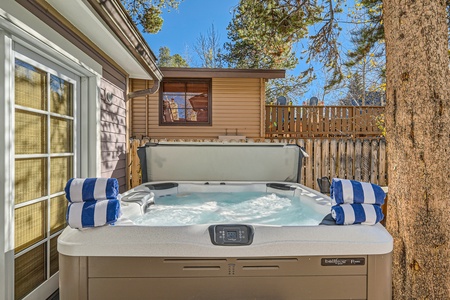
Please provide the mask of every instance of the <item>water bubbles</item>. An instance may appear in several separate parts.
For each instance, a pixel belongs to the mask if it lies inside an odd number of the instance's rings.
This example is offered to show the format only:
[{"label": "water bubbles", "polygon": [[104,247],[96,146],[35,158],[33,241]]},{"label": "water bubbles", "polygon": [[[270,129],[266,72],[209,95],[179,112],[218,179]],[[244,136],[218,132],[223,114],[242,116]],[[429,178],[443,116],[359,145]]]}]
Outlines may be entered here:
[{"label": "water bubbles", "polygon": [[155,200],[155,205],[150,206],[146,214],[133,220],[135,224],[151,226],[176,226],[200,224],[224,224],[239,223],[256,224],[279,225],[283,226],[316,225],[320,223],[324,216],[314,211],[313,208],[303,203],[296,197],[290,197],[273,193],[247,192],[240,192],[238,193],[196,193],[166,196]]}]

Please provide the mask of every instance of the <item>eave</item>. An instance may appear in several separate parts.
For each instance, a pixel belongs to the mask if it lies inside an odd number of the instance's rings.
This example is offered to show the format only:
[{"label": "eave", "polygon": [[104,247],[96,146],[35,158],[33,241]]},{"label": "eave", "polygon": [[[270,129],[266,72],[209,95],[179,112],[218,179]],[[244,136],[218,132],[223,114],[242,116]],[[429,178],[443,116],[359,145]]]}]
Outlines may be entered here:
[{"label": "eave", "polygon": [[139,78],[146,79],[161,80],[163,75],[156,64],[156,58],[129,16],[124,8],[118,0],[87,0],[69,1],[47,0],[54,8],[93,42],[105,53],[126,71],[131,78]]},{"label": "eave", "polygon": [[176,68],[162,67],[161,70],[165,77],[172,78],[258,78],[269,79],[284,78],[286,71],[281,69],[237,69],[215,68]]}]

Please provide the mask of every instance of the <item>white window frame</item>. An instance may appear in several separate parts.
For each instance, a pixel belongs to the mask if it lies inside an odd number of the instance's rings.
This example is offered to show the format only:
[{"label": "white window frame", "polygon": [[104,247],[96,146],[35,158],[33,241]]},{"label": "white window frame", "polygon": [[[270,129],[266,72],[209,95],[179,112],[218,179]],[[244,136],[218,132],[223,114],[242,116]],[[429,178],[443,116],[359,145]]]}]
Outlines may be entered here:
[{"label": "white window frame", "polygon": [[[41,37],[10,24],[0,18],[0,59],[4,64],[0,69],[0,185],[0,224],[4,224],[4,230],[0,230],[0,300],[14,298],[14,201],[14,100],[13,96],[14,64],[15,51],[22,53],[28,51],[49,61],[75,74],[80,77],[80,106],[78,107],[79,121],[75,130],[77,141],[77,149],[72,149],[78,154],[78,163],[73,166],[76,171],[76,176],[85,177],[99,177],[101,172],[100,162],[100,88],[101,74],[95,71],[102,68],[97,65],[90,67],[55,45],[48,41],[43,41]],[[23,299],[45,299],[49,296],[58,288],[59,274],[57,273]]]}]

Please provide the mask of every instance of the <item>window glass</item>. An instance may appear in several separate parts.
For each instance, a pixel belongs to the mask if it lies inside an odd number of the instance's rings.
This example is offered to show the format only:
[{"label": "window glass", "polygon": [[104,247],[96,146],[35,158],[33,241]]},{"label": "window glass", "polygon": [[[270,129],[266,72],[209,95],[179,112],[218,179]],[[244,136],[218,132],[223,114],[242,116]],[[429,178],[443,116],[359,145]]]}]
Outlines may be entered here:
[{"label": "window glass", "polygon": [[43,244],[25,253],[19,257],[15,261],[15,299],[21,299],[25,296],[30,292],[36,288],[46,280],[47,268],[47,263],[46,244]]},{"label": "window glass", "polygon": [[34,109],[43,110],[47,110],[47,73],[44,71],[25,62],[20,60],[16,60],[15,65],[15,101],[16,105],[26,106]]},{"label": "window glass", "polygon": [[72,107],[72,100],[73,102],[72,95],[73,95],[72,91],[73,85],[63,79],[51,74],[50,77],[50,107],[51,112],[69,116],[73,116]]},{"label": "window glass", "polygon": [[161,107],[160,124],[163,125],[207,125],[211,124],[211,99],[210,95],[211,91],[211,85],[210,80],[198,81],[193,82],[191,81],[175,80],[173,81],[163,82],[162,87],[160,106]]}]

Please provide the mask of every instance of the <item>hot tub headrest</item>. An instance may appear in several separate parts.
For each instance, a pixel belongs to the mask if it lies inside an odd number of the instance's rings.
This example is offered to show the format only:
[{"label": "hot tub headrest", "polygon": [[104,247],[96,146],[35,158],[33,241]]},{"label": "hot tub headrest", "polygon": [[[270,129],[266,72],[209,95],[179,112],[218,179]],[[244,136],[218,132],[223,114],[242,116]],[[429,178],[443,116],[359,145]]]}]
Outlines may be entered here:
[{"label": "hot tub headrest", "polygon": [[240,143],[151,143],[137,149],[141,165],[143,182],[160,181],[276,181],[299,182],[302,165],[302,159],[306,153],[297,145],[288,144]]}]

